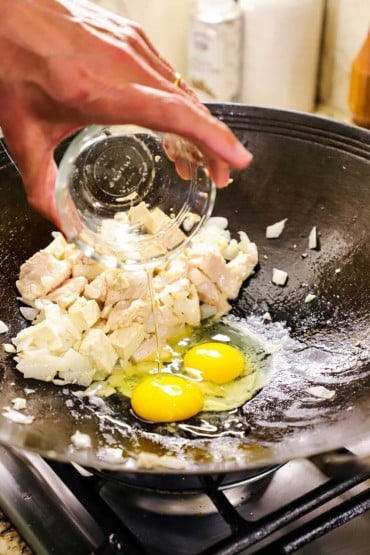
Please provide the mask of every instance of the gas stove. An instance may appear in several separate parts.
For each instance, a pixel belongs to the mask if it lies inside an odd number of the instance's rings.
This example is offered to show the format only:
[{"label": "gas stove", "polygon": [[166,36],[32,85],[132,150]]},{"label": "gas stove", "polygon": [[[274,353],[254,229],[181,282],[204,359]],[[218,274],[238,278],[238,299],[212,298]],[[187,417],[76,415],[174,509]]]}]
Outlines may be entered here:
[{"label": "gas stove", "polygon": [[370,555],[369,531],[370,527],[370,473],[360,473],[348,478],[329,479],[314,460],[296,459],[278,467],[270,468],[244,478],[240,475],[194,476],[191,483],[184,489],[169,476],[163,475],[157,481],[157,487],[135,475],[119,481],[112,477],[95,473],[75,465],[46,461],[37,455],[0,447],[0,508],[4,511],[35,554],[78,555],[179,555],[286,554],[296,552],[302,555],[322,554]]}]

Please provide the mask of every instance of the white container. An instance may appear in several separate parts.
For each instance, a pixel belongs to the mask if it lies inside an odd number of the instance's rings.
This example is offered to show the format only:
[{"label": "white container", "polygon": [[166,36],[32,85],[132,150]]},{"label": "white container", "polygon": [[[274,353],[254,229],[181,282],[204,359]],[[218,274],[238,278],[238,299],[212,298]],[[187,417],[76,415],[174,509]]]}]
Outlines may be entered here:
[{"label": "white container", "polygon": [[241,0],[241,5],[244,15],[243,81],[241,101],[251,105],[259,105],[303,111],[310,111],[314,108],[318,77],[318,69],[324,9],[324,0]]},{"label": "white container", "polygon": [[139,23],[143,28],[156,49],[173,65],[177,72],[182,73],[185,77],[187,68],[187,49],[189,18],[189,13],[195,4],[195,0],[93,0],[102,6]]},{"label": "white container", "polygon": [[242,81],[241,74],[242,35],[243,29],[241,11],[239,5],[233,0],[198,0],[196,9],[191,16],[189,36],[188,55],[188,68],[187,75],[190,85],[194,88],[201,100],[206,101],[221,101],[226,102],[239,101]]}]

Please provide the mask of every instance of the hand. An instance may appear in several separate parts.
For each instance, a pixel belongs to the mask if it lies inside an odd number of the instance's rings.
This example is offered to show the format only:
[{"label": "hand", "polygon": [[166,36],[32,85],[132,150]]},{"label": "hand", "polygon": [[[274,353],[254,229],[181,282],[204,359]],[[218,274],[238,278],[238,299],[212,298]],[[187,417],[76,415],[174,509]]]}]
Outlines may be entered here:
[{"label": "hand", "polygon": [[218,187],[226,186],[229,176],[229,166],[242,168],[248,165],[252,157],[224,124],[213,117],[182,80],[179,87],[175,83],[176,73],[169,63],[161,57],[139,26],[133,22],[110,13],[85,0],[0,0],[0,50],[2,54],[0,68],[0,122],[7,144],[21,171],[29,203],[37,210],[58,225],[54,196],[56,168],[53,158],[54,149],[64,138],[81,128],[91,124],[103,125],[133,123],[165,132],[175,133],[189,139],[207,159],[210,173]]}]

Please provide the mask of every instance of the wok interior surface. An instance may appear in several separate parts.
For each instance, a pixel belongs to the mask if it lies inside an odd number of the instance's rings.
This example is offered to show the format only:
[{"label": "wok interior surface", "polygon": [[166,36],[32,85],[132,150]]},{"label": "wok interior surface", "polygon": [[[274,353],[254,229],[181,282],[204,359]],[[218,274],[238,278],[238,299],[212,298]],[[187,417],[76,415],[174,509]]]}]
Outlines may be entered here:
[{"label": "wok interior surface", "polygon": [[[249,169],[233,173],[233,185],[218,193],[214,214],[227,217],[233,234],[242,229],[258,245],[260,262],[254,276],[247,281],[233,307],[232,315],[245,321],[248,327],[274,349],[271,381],[245,405],[231,414],[202,414],[180,425],[166,427],[140,424],[129,412],[127,402],[117,396],[97,405],[74,395],[79,386],[63,387],[24,378],[17,372],[12,356],[0,350],[0,442],[28,449],[62,460],[73,460],[87,466],[126,471],[192,473],[230,471],[268,466],[299,456],[307,456],[341,446],[362,437],[370,429],[370,365],[369,361],[370,251],[369,245],[370,199],[370,132],[310,115],[237,105],[213,105],[212,110],[231,127],[254,154],[254,160]],[[9,332],[1,337],[5,343],[27,325],[20,313],[15,285],[20,265],[35,252],[49,243],[52,226],[28,207],[19,175],[2,149],[0,155],[0,196],[1,208],[0,237],[0,317],[9,327]],[[3,408],[11,406],[12,398],[25,396],[27,390],[27,413],[36,417],[30,425],[14,423],[3,416]],[[73,449],[70,438],[76,429],[91,436],[93,448],[85,450]],[[284,232],[279,239],[269,240],[264,236],[266,226],[288,217]],[[272,268],[284,269],[290,275],[286,287],[280,287],[271,282]],[[334,393],[331,399],[318,398],[306,390],[317,384]],[[320,246],[314,250],[308,249],[308,234],[317,225]],[[124,458],[113,462],[106,447],[122,447]],[[313,302],[304,302],[308,292],[317,295]],[[261,319],[266,310],[271,314],[272,323]]]}]

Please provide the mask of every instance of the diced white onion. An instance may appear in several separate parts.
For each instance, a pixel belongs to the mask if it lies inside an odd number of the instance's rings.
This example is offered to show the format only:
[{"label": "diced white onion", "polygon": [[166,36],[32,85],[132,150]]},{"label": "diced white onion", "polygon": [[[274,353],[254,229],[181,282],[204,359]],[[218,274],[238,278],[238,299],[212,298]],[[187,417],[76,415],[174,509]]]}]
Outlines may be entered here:
[{"label": "diced white onion", "polygon": [[270,225],[266,227],[266,238],[270,239],[279,238],[282,233],[284,229],[287,218]]},{"label": "diced white onion", "polygon": [[330,400],[331,399],[335,396],[335,391],[327,389],[326,387],[322,386],[313,386],[306,389],[306,391],[311,395],[318,398]]},{"label": "diced white onion", "polygon": [[16,353],[16,350],[15,346],[10,343],[4,343],[3,346],[5,352],[10,353]]},{"label": "diced white onion", "polygon": [[308,247],[311,249],[316,249],[318,244],[317,241],[317,229],[315,225],[311,230],[311,231],[308,238]]},{"label": "diced white onion", "polygon": [[25,398],[17,397],[11,400],[11,401],[13,405],[13,409],[16,410],[16,411],[25,409],[27,405],[27,402]]},{"label": "diced white onion", "polygon": [[215,226],[219,228],[224,230],[226,229],[228,225],[228,221],[227,218],[219,216],[214,216],[210,218],[209,219],[206,225],[207,226]]},{"label": "diced white onion", "polygon": [[274,268],[273,271],[272,278],[272,282],[277,285],[282,286],[286,284],[288,277],[288,273],[282,270]]},{"label": "diced white onion", "polygon": [[200,217],[199,214],[188,212],[185,217],[182,224],[184,231],[188,232],[192,231],[191,230],[194,226],[196,224],[200,221]]},{"label": "diced white onion", "polygon": [[29,415],[25,415],[13,409],[7,408],[4,409],[3,416],[7,419],[17,423],[24,424],[29,424],[33,422],[34,418],[34,417]]},{"label": "diced white onion", "polygon": [[309,303],[313,301],[317,296],[314,294],[309,293],[305,298],[304,301],[305,303]]},{"label": "diced white onion", "polygon": [[0,333],[6,333],[8,330],[9,329],[7,325],[1,320],[0,321]]},{"label": "diced white onion", "polygon": [[91,442],[91,438],[88,434],[84,433],[82,433],[77,430],[71,437],[71,440],[74,446],[78,449],[83,449],[90,448],[92,444]]},{"label": "diced white onion", "polygon": [[121,462],[123,457],[123,453],[121,448],[105,447],[98,451],[98,457],[106,462],[117,463]]},{"label": "diced white onion", "polygon": [[39,310],[35,308],[29,307],[20,307],[20,311],[23,317],[27,320],[32,321],[35,319],[39,312]]},{"label": "diced white onion", "polygon": [[35,307],[35,300],[31,300],[21,297],[16,297],[18,301],[19,301],[26,305],[31,307]]}]

